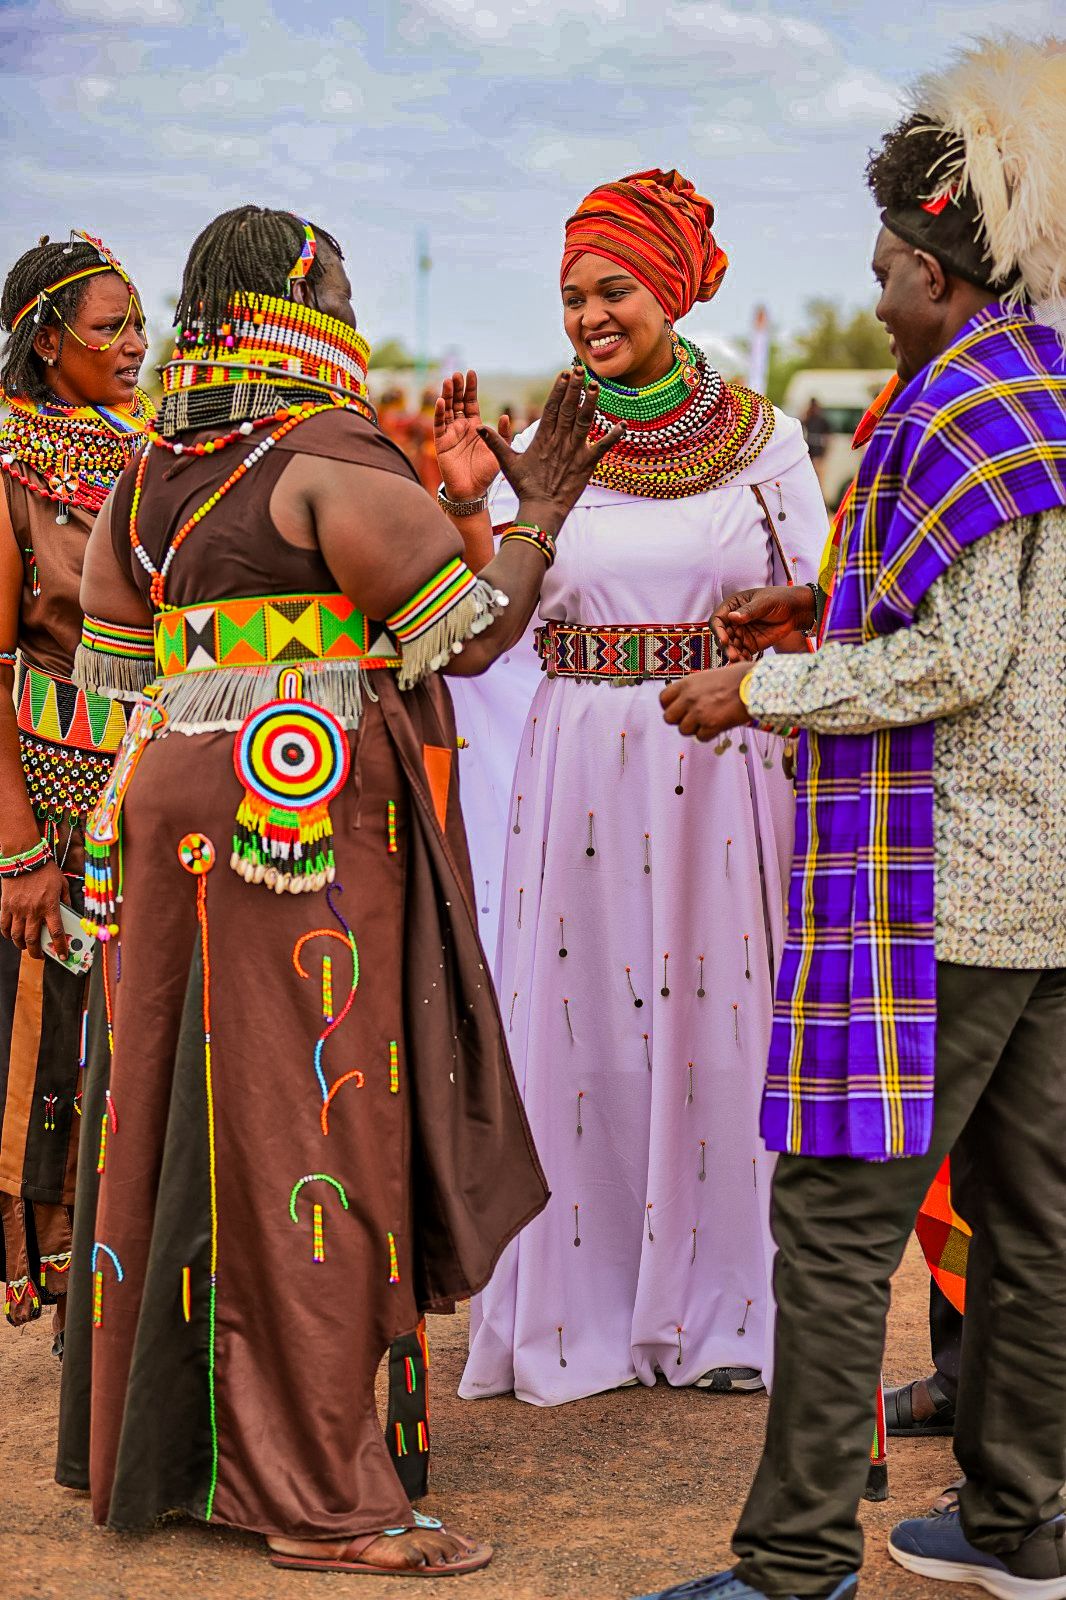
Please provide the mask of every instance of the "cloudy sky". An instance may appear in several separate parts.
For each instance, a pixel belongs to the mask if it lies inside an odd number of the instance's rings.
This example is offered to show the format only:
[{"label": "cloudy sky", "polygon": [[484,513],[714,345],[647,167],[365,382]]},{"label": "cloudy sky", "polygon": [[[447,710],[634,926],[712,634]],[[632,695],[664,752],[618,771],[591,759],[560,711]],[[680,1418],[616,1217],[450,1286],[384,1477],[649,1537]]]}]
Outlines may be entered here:
[{"label": "cloudy sky", "polygon": [[916,71],[944,60],[965,37],[1009,23],[1029,35],[1053,30],[1059,0],[667,0],[176,0],[0,0],[4,197],[0,226],[0,258],[6,266],[43,231],[61,236],[72,224],[104,235],[141,283],[157,334],[186,250],[198,229],[218,211],[249,200],[311,214],[340,237],[348,255],[360,322],[371,338],[415,339],[415,240],[425,229],[433,263],[429,301],[430,345],[487,368],[542,371],[565,354],[558,318],[557,268],[563,220],[592,184],[644,166],[680,167],[714,203],[732,267],[714,305],[692,314],[691,333],[743,334],[755,303],[766,301],[779,328],[794,327],[809,296],[828,293],[850,305],[871,303],[868,251],[877,224],[861,176],[867,148],[898,114],[900,89]]}]

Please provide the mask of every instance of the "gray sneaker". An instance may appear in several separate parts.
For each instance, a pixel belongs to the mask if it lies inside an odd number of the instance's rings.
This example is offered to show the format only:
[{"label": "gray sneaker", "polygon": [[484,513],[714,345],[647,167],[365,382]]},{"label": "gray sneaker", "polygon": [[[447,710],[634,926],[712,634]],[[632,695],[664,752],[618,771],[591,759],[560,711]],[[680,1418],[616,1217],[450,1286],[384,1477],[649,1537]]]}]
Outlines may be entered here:
[{"label": "gray sneaker", "polygon": [[762,1391],[765,1387],[760,1372],[756,1369],[748,1367],[727,1366],[709,1370],[695,1380],[692,1387],[714,1393],[752,1393]]}]

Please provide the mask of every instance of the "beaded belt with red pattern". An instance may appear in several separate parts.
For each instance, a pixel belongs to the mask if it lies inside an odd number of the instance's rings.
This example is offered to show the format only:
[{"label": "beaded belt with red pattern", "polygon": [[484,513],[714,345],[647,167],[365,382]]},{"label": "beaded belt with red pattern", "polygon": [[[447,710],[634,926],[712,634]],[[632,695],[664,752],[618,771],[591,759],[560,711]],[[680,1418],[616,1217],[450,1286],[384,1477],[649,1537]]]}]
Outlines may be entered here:
[{"label": "beaded belt with red pattern", "polygon": [[551,622],[536,630],[537,650],[548,676],[624,681],[663,680],[677,679],[718,664],[717,647],[710,624],[585,626]]}]

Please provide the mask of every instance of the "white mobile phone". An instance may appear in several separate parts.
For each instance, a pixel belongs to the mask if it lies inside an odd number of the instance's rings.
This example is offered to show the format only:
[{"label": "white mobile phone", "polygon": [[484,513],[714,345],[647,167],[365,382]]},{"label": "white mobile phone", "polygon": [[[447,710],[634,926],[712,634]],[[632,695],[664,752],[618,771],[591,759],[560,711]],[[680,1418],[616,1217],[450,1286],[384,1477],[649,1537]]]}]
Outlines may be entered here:
[{"label": "white mobile phone", "polygon": [[68,939],[68,954],[64,959],[57,954],[51,934],[47,927],[42,930],[41,945],[44,953],[66,969],[77,975],[86,975],[92,964],[96,942],[83,928],[79,915],[66,904],[60,903],[61,920]]}]

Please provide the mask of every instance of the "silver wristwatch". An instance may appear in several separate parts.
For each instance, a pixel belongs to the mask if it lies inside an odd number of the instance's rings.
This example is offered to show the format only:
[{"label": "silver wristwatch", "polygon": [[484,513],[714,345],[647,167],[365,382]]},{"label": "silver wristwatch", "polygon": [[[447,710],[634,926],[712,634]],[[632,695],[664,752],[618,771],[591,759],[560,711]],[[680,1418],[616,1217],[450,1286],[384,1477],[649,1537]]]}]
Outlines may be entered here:
[{"label": "silver wristwatch", "polygon": [[463,501],[452,500],[447,494],[443,482],[437,492],[437,503],[446,514],[462,518],[476,515],[488,509],[488,494],[486,493],[476,499]]}]

